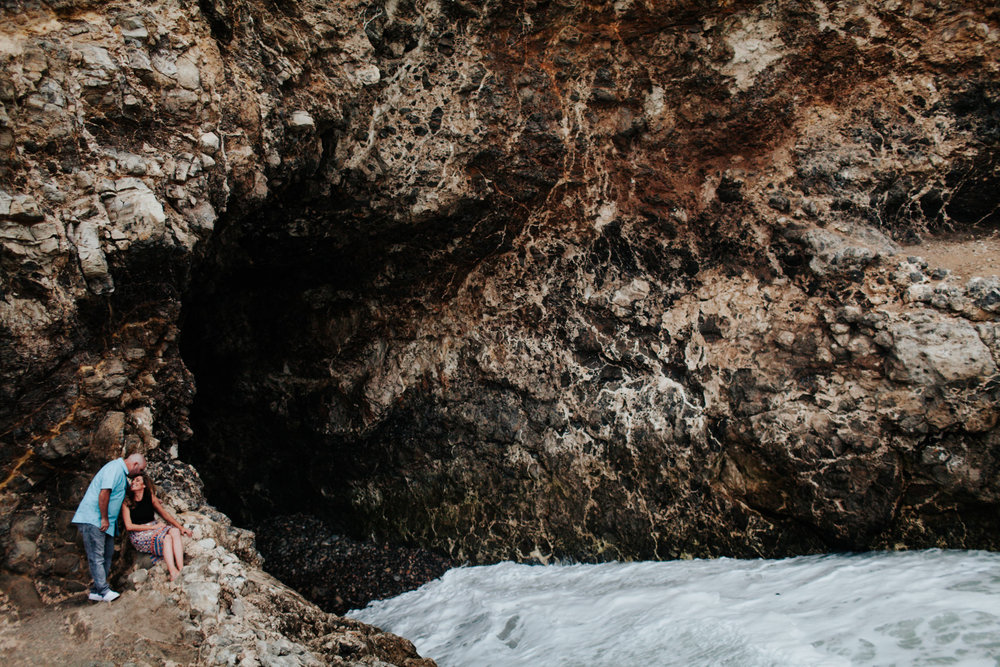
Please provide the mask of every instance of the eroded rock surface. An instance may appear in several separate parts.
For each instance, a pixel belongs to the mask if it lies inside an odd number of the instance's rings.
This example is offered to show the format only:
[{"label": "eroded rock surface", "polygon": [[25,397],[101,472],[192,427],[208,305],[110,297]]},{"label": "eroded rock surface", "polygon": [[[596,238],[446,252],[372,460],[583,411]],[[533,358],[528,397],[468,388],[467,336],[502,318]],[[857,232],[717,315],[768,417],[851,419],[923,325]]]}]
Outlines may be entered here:
[{"label": "eroded rock surface", "polygon": [[973,2],[491,2],[106,2],[5,2],[0,52],[1,439],[4,568],[63,589],[84,578],[77,551],[61,532],[90,470],[125,447],[197,465],[213,502],[240,522],[304,506],[353,532],[440,550],[459,560],[665,558],[689,555],[779,555],[830,550],[936,546],[999,548],[997,391],[999,282],[988,274],[958,277],[913,253],[938,234],[984,237],[996,231],[1000,24],[996,10]]},{"label": "eroded rock surface", "polygon": [[[235,516],[267,513],[296,499],[279,491],[282,475],[298,474],[333,519],[359,531],[444,548],[456,558],[665,558],[686,555],[776,555],[827,550],[931,546],[995,547],[996,431],[995,281],[951,276],[900,248],[941,232],[989,235],[995,228],[997,15],[960,4],[796,5],[751,2],[714,10],[692,5],[540,3],[531,8],[399,4],[370,12],[367,33],[380,76],[369,111],[337,138],[334,177],[305,179],[280,205],[263,208],[250,225],[221,229],[190,307],[184,345],[200,386],[191,452]],[[270,453],[263,465],[246,459],[240,476],[228,467],[248,445]],[[246,480],[272,480],[251,491]]]},{"label": "eroded rock surface", "polygon": [[[0,627],[5,664],[172,664],[397,665],[408,667],[433,667],[433,661],[420,658],[410,642],[357,622],[324,613],[293,590],[261,571],[252,533],[233,527],[226,517],[203,506],[195,474],[184,465],[154,466],[153,470],[165,483],[162,489],[174,514],[194,532],[193,538],[185,541],[185,566],[176,582],[170,582],[165,565],[152,566],[149,559],[124,546],[111,582],[123,595],[112,603],[91,603],[83,595],[49,587],[41,600],[28,578],[5,575],[4,620]],[[32,605],[26,598],[33,593],[37,599]]]}]

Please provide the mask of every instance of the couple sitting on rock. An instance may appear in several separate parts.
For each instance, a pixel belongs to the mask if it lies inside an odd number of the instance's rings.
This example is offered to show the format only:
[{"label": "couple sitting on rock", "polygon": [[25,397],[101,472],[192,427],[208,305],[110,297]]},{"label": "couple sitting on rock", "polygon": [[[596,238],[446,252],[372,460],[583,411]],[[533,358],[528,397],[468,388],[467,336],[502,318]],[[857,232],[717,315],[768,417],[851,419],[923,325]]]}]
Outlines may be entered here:
[{"label": "couple sitting on rock", "polygon": [[[110,589],[108,582],[113,557],[118,515],[122,513],[130,540],[138,551],[152,555],[154,562],[165,558],[171,581],[176,579],[183,564],[182,534],[189,537],[193,533],[183,526],[164,508],[155,494],[155,487],[145,474],[146,462],[142,454],[133,454],[126,458],[120,458],[106,464],[93,478],[72,520],[77,525],[83,541],[93,582],[90,591],[89,600],[113,602],[120,594]],[[170,526],[155,520],[154,512],[164,519]]]}]

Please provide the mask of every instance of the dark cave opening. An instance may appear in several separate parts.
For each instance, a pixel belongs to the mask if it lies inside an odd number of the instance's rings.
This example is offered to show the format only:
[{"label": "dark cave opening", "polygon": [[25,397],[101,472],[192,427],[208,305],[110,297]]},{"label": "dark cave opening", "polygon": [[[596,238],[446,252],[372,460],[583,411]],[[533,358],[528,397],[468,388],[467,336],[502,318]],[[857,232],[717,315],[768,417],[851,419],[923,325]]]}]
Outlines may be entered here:
[{"label": "dark cave opening", "polygon": [[450,215],[415,221],[382,216],[357,200],[311,200],[302,189],[290,191],[242,219],[222,220],[192,274],[189,291],[184,295],[180,346],[184,362],[194,375],[197,389],[191,412],[192,438],[181,446],[181,455],[201,473],[209,500],[239,524],[251,527],[273,516],[299,512],[319,517],[346,533],[363,539],[370,530],[352,511],[353,484],[384,464],[362,394],[373,350],[412,336],[407,319],[450,298],[449,286],[484,258],[507,249],[516,220],[481,201],[461,202]]},{"label": "dark cave opening", "polygon": [[412,425],[396,430],[372,421],[363,392],[378,350],[413,337],[410,319],[450,298],[449,285],[483,259],[507,249],[516,220],[480,202],[464,202],[449,216],[413,221],[380,216],[356,201],[311,200],[301,192],[289,193],[241,219],[222,220],[194,268],[182,304],[180,350],[185,364],[195,377],[196,392],[189,415],[193,436],[181,445],[180,456],[199,470],[208,500],[241,526],[254,530],[268,570],[324,608],[337,613],[412,589],[441,574],[454,563],[433,545],[405,539],[357,510],[356,495],[368,492],[367,482],[406,462],[385,452],[402,434],[420,441]]}]

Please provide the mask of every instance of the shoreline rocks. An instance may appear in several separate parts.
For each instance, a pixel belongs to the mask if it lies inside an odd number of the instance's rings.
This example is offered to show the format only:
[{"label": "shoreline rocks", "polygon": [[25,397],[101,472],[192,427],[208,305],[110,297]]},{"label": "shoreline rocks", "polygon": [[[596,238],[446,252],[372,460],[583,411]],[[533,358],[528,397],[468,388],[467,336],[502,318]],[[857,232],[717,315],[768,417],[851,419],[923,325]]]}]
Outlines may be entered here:
[{"label": "shoreline rocks", "polygon": [[414,589],[440,576],[459,563],[426,550],[360,542],[338,534],[319,518],[301,515],[272,518],[256,526],[257,546],[264,559],[263,568],[329,613],[342,614],[349,610],[363,608],[370,601],[392,597]]}]

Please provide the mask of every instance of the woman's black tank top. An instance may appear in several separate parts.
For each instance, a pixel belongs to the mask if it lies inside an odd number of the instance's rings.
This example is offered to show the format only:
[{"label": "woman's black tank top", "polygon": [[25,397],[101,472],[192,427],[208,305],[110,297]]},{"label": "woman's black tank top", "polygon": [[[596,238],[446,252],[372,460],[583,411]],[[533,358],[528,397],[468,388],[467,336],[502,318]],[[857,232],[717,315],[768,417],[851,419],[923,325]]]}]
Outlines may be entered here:
[{"label": "woman's black tank top", "polygon": [[141,500],[137,501],[130,511],[131,515],[132,523],[137,524],[151,523],[154,519],[154,509],[152,503],[152,497],[148,490],[145,491]]}]

